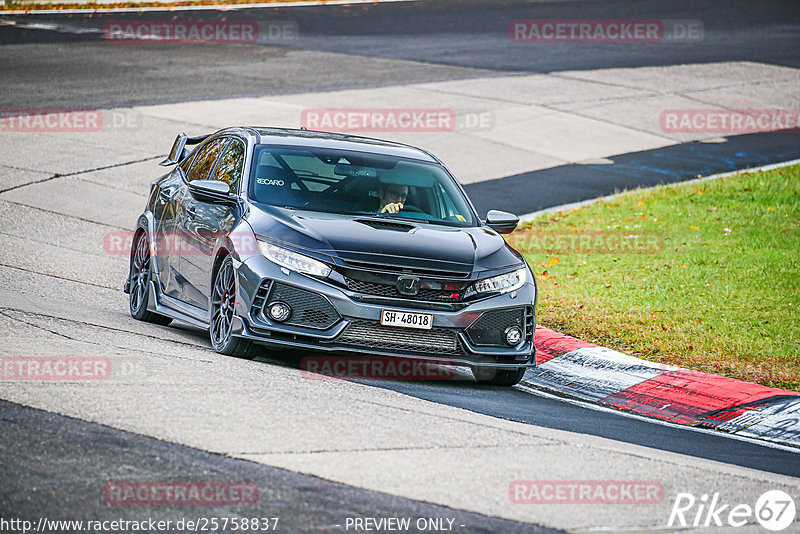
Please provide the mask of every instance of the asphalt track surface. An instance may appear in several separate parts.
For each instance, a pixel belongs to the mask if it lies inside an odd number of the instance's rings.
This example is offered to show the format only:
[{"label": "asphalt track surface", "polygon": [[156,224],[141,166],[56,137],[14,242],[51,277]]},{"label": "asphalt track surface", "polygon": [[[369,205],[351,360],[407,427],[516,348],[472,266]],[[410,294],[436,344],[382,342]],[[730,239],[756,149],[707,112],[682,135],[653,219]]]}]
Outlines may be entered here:
[{"label": "asphalt track surface", "polygon": [[689,180],[702,176],[710,176],[733,171],[800,159],[800,133],[796,131],[779,131],[726,137],[724,142],[691,142],[645,151],[614,156],[611,162],[600,164],[570,164],[466,185],[465,188],[479,213],[484,217],[488,210],[501,206],[512,213],[527,214],[552,207],[584,201],[613,194],[623,190],[654,186]]},{"label": "asphalt track surface", "polygon": [[800,467],[796,453],[767,447],[755,442],[744,442],[731,443],[731,439],[720,435],[684,427],[659,425],[647,420],[623,417],[610,411],[595,411],[579,404],[567,404],[558,398],[537,396],[521,389],[507,390],[499,388],[477,387],[473,384],[434,384],[416,382],[386,383],[375,385],[420,398],[518,422],[625,441],[634,444],[791,476],[800,476]]},{"label": "asphalt track surface", "polygon": [[[522,73],[744,60],[799,67],[797,26],[800,22],[800,4],[791,1],[706,3],[686,2],[457,2],[424,2],[296,9],[257,9],[231,13],[197,12],[194,19],[288,20],[298,22],[301,38],[287,44],[196,46],[108,45],[97,32],[85,35],[0,26],[0,106],[5,107],[106,107],[227,97],[291,93]],[[47,509],[62,517],[110,518],[96,483],[141,472],[160,479],[220,476],[255,480],[270,496],[264,514],[282,510],[289,522],[286,531],[335,530],[348,510],[353,515],[457,516],[475,532],[538,532],[536,527],[408,500],[213,454],[5,402],[0,404],[0,473],[0,512],[36,518]],[[665,426],[531,394],[519,389],[481,388],[467,381],[452,383],[368,383],[408,395],[504,419],[587,434],[781,474],[800,476],[797,453],[712,434]],[[581,166],[581,179],[563,180],[577,174],[577,166],[559,167],[468,186],[472,198],[488,198],[520,213],[608,194],[619,188],[665,183],[663,169],[670,168],[681,178],[797,158],[798,140],[796,132],[734,137],[725,146],[692,144],[615,157],[612,165]],[[509,20],[537,18],[621,18],[701,19],[706,31],[703,43],[630,47],[609,45],[556,45],[538,48],[510,46],[507,34]],[[109,20],[145,18],[158,21],[175,15],[159,13],[144,15],[37,17],[36,21],[100,28]],[[509,187],[523,182],[541,193],[534,203],[516,204]],[[3,16],[0,21],[30,22],[34,18]],[[174,517],[177,512],[160,509],[152,512]],[[219,515],[247,515],[227,508]],[[206,508],[197,515],[214,515]]]},{"label": "asphalt track surface", "polygon": [[[66,33],[0,25],[0,44],[6,45],[0,56],[0,102],[6,108],[91,106],[101,108],[139,104],[381,86],[492,75],[736,61],[752,61],[784,66],[800,66],[799,42],[800,4],[791,0],[710,2],[654,0],[637,1],[539,2],[516,1],[432,0],[428,1],[317,7],[253,9],[231,12],[204,11],[177,13],[65,15],[0,16],[0,23],[48,24],[94,29],[96,33]],[[705,33],[701,43],[609,44],[512,44],[508,34],[509,22],[519,19],[575,19],[641,19],[699,20]],[[109,45],[103,41],[102,28],[110,21],[175,20],[235,20],[297,23],[299,37],[259,45],[188,46],[121,43]],[[58,78],[59,84],[40,83]]]},{"label": "asphalt track surface", "polygon": [[[142,521],[145,517],[160,521],[200,518],[279,518],[279,532],[316,532],[341,531],[348,517],[451,518],[456,530],[478,533],[556,533],[562,531],[482,515],[364,490],[251,462],[233,459],[131,433],[6,402],[0,401],[0,450],[6,451],[0,458],[3,482],[0,488],[0,511],[1,515],[38,522],[44,511],[53,519]],[[146,473],[160,480],[244,481],[258,485],[258,499],[254,504],[240,505],[165,506],[161,504],[113,507],[106,503],[103,491],[104,485]],[[420,532],[414,528],[407,532]]]}]

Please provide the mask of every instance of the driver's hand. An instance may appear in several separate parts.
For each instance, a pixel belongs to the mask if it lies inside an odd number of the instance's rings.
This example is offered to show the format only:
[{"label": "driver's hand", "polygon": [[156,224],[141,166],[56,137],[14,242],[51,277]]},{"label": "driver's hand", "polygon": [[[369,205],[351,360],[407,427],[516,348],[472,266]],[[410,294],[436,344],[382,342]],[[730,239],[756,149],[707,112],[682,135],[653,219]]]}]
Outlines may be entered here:
[{"label": "driver's hand", "polygon": [[389,203],[383,207],[380,213],[385,213],[396,214],[403,209],[403,203],[397,202],[399,203]]}]

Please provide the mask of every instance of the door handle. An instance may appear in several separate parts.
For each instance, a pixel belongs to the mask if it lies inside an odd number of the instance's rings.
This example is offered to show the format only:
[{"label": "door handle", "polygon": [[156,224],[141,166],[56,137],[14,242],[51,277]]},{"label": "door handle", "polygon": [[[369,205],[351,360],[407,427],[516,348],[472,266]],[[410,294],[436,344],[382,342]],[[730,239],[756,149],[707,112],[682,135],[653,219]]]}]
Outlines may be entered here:
[{"label": "door handle", "polygon": [[161,189],[160,189],[158,193],[159,196],[164,203],[169,202],[170,198],[170,195],[168,191]]},{"label": "door handle", "polygon": [[186,210],[187,214],[190,218],[194,218],[196,214],[196,210],[195,206],[191,205],[190,205],[186,207]]}]

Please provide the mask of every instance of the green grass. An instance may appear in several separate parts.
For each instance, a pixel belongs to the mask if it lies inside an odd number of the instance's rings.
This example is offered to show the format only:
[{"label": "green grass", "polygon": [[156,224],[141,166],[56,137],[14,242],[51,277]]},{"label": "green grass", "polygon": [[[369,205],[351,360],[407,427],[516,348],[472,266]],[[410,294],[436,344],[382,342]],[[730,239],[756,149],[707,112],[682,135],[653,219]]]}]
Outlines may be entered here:
[{"label": "green grass", "polygon": [[[537,276],[539,295],[537,317],[539,324],[592,342],[655,361],[792,390],[800,388],[800,165],[763,172],[739,175],[691,184],[629,192],[620,198],[565,212],[541,216],[510,236],[510,242],[526,255]],[[634,246],[635,252],[620,250],[614,237]],[[602,253],[604,243],[611,243],[611,253]]]}]

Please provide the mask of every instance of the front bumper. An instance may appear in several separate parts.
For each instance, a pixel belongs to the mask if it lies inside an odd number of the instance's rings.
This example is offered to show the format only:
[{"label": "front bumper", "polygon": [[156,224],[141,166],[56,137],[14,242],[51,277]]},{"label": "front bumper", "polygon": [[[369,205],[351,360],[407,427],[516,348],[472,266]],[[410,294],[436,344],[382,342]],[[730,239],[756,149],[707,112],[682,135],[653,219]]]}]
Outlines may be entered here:
[{"label": "front bumper", "polygon": [[[237,262],[237,293],[234,335],[261,343],[345,354],[392,356],[442,362],[455,365],[509,369],[535,366],[535,349],[533,344],[535,287],[532,282],[516,291],[463,304],[447,311],[434,304],[388,299],[381,302],[367,302],[358,294],[330,283],[283,269],[261,256],[251,256],[243,262]],[[385,309],[433,314],[433,328],[428,330],[386,326],[380,324],[381,312]],[[500,330],[510,325],[518,325],[523,332],[522,342],[513,347],[499,343],[490,336],[475,336],[476,326],[482,327],[481,334],[492,333],[487,328],[496,324]],[[268,300],[290,300],[296,312],[288,322],[274,322],[262,311]]]}]

